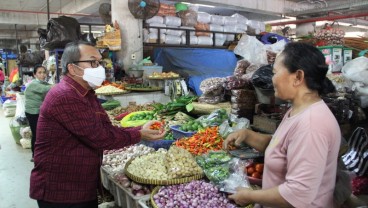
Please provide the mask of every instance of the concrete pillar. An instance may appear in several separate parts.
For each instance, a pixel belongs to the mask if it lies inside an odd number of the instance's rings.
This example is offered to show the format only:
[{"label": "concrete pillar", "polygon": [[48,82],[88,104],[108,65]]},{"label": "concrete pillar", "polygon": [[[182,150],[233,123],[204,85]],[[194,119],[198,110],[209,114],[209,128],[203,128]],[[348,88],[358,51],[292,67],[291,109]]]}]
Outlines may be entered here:
[{"label": "concrete pillar", "polygon": [[130,12],[128,6],[128,2],[119,0],[111,0],[112,10],[112,22],[117,21],[120,27],[122,39],[122,45],[121,50],[117,52],[117,56],[119,61],[123,61],[124,69],[127,70],[132,64],[134,60],[131,59],[133,53],[137,61],[143,60],[143,43],[142,24],[142,20],[136,19],[134,17]]}]

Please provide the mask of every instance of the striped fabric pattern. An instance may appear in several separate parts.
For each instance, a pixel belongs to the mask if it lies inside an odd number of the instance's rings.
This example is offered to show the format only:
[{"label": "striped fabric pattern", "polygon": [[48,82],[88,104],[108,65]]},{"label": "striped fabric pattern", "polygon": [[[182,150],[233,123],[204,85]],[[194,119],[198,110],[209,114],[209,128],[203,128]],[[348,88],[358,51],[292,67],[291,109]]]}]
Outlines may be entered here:
[{"label": "striped fabric pattern", "polygon": [[368,138],[367,134],[364,129],[365,128],[358,127],[353,133],[348,142],[349,149],[348,150],[346,154],[342,156],[342,159],[347,169],[354,172],[359,176],[367,175],[368,163]]}]

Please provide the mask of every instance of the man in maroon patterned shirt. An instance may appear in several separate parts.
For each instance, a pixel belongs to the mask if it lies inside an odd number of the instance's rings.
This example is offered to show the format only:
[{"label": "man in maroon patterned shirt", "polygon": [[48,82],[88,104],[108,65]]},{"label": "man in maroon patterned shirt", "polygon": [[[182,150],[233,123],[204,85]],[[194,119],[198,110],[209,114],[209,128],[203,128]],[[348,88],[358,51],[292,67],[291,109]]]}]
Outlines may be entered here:
[{"label": "man in maroon patterned shirt", "polygon": [[102,70],[101,56],[97,49],[85,42],[74,42],[67,45],[64,51],[61,62],[64,76],[60,83],[50,90],[41,106],[37,129],[37,141],[35,145],[34,160],[35,166],[31,173],[30,190],[30,197],[36,199],[40,208],[53,207],[62,208],[66,207],[81,208],[97,208],[97,190],[99,183],[99,169],[101,164],[102,150],[119,148],[140,142],[141,138],[147,140],[163,139],[164,133],[148,129],[150,122],[141,128],[124,129],[113,126],[93,91],[94,86],[101,84]]}]

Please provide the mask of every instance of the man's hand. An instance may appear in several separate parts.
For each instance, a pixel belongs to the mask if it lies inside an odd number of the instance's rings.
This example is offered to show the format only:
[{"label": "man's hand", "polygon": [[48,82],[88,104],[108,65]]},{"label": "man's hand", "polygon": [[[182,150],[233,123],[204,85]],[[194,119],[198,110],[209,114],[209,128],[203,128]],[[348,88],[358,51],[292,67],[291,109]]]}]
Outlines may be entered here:
[{"label": "man's hand", "polygon": [[157,122],[159,121],[150,121],[143,125],[143,126],[141,130],[140,129],[141,138],[144,140],[150,141],[154,140],[158,140],[163,139],[166,133],[167,132],[163,130],[165,129],[155,130],[150,129],[150,125],[151,126]]}]

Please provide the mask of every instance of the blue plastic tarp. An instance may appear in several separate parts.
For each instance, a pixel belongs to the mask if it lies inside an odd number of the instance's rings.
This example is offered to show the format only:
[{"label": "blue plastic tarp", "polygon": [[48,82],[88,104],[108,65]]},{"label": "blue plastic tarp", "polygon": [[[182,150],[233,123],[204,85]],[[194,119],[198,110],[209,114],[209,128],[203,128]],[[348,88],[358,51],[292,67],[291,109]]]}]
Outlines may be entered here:
[{"label": "blue plastic tarp", "polygon": [[154,52],[154,60],[158,65],[163,66],[163,71],[173,71],[177,73],[186,78],[188,83],[188,87],[193,90],[198,95],[203,94],[199,88],[200,84],[204,79],[214,77],[224,77],[232,75],[237,63],[237,58],[233,52],[225,49],[213,49],[191,48],[156,48]]}]

